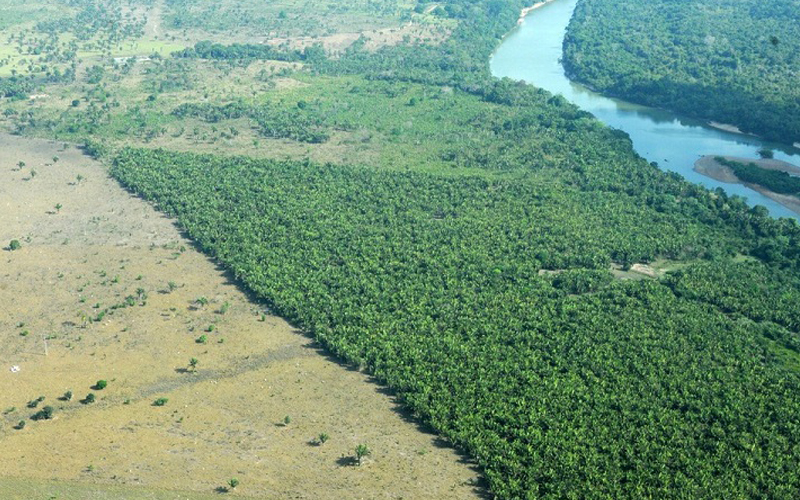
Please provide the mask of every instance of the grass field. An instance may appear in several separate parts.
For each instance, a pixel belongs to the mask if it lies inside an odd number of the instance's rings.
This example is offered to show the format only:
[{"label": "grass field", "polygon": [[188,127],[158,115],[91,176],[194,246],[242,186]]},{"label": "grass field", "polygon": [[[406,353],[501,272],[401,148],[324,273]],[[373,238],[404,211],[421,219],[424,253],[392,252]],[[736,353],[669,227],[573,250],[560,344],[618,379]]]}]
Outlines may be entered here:
[{"label": "grass field", "polygon": [[[0,498],[137,499],[209,498],[232,477],[241,481],[233,496],[268,498],[343,498],[356,486],[364,498],[472,498],[481,492],[475,467],[419,425],[363,373],[328,358],[312,341],[241,292],[231,277],[190,246],[170,220],[119,188],[102,167],[63,143],[0,135],[0,196],[4,201],[0,221],[2,247],[17,238],[22,249],[2,252],[0,271],[1,330],[0,413]],[[351,465],[357,444],[367,444],[373,452],[362,467]],[[30,416],[47,404],[55,409],[52,420],[33,421]],[[102,391],[91,388],[101,378],[109,383]],[[331,438],[321,445],[314,442],[324,432]],[[37,408],[28,408],[28,403],[44,396]],[[153,406],[158,398],[169,399],[163,407]],[[93,392],[96,402],[80,402]],[[189,364],[190,358],[200,360],[195,370]],[[71,400],[61,398],[68,390],[74,394]]]}]

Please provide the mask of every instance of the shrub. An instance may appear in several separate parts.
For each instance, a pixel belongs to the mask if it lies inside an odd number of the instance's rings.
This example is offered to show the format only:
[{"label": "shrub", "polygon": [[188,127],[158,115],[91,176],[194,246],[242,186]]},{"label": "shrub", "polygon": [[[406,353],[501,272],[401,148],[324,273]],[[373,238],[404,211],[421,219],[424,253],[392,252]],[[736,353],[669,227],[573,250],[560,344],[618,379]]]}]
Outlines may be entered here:
[{"label": "shrub", "polygon": [[96,401],[96,397],[93,393],[89,393],[84,399],[82,402],[85,404],[90,404]]},{"label": "shrub", "polygon": [[52,419],[53,414],[54,410],[52,406],[46,406],[31,416],[31,420],[47,420]]},{"label": "shrub", "polygon": [[356,464],[361,465],[363,458],[371,454],[371,451],[366,444],[360,444],[355,447]]},{"label": "shrub", "polygon": [[19,242],[20,241],[15,239],[10,241],[9,248],[12,252],[21,248],[21,243]]},{"label": "shrub", "polygon": [[758,151],[759,156],[764,159],[770,159],[774,158],[774,151],[771,149],[767,148],[763,148]]},{"label": "shrub", "polygon": [[163,406],[168,402],[168,398],[162,397],[157,399],[156,399],[153,404],[155,406],[159,406],[159,407]]},{"label": "shrub", "polygon": [[101,379],[97,381],[94,387],[95,390],[103,390],[106,386],[107,388],[107,381],[102,379]]}]

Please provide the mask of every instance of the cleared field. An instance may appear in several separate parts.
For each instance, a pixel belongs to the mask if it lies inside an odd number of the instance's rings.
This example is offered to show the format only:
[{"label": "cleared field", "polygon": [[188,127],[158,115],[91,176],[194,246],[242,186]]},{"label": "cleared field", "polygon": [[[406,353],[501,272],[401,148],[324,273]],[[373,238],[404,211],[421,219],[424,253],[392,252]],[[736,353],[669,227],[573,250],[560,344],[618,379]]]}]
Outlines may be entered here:
[{"label": "cleared field", "polygon": [[[0,244],[18,238],[22,248],[0,254],[0,300],[5,305],[0,320],[0,412],[0,471],[0,495],[4,498],[208,498],[234,477],[240,480],[235,496],[281,498],[343,498],[357,493],[362,498],[471,498],[479,495],[477,472],[469,462],[419,426],[368,377],[325,356],[312,341],[244,295],[226,273],[191,247],[169,220],[118,187],[99,165],[71,147],[47,141],[0,135]],[[364,443],[373,451],[362,466],[353,466],[354,448]],[[54,407],[53,419],[34,421],[29,417],[47,405]],[[102,391],[92,388],[100,378],[109,384]],[[315,442],[322,432],[330,437],[323,445]],[[163,407],[153,405],[158,398],[168,398]],[[92,404],[84,400],[91,392],[97,398]],[[36,409],[27,405],[43,395]],[[62,398],[70,390],[73,399]]]}]

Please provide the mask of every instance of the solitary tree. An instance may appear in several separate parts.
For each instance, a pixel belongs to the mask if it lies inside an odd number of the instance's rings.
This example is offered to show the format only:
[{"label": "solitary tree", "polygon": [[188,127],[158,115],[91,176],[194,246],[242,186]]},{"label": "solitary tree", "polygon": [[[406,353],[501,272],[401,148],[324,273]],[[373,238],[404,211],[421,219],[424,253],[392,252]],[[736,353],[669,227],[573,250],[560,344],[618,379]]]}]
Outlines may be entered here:
[{"label": "solitary tree", "polygon": [[355,449],[356,461],[357,465],[362,465],[362,459],[366,456],[370,455],[371,452],[366,444],[358,444]]}]

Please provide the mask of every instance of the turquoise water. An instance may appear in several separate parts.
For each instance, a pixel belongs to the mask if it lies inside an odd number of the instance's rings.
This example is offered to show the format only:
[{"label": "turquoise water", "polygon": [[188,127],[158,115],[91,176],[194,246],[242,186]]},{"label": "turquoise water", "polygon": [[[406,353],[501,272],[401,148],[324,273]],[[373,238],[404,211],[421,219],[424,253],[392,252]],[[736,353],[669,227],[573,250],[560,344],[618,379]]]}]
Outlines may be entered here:
[{"label": "turquoise water", "polygon": [[695,160],[704,155],[724,155],[757,158],[759,149],[767,147],[776,151],[774,157],[800,166],[800,150],[787,145],[765,142],[755,137],[721,131],[710,127],[702,122],[679,116],[671,112],[638,105],[600,95],[568,79],[560,63],[562,43],[566,28],[578,0],[557,0],[531,12],[519,27],[508,35],[489,62],[494,76],[522,80],[556,94],[562,94],[566,99],[592,114],[605,123],[629,134],[638,153],[651,162],[657,162],[662,169],[677,172],[691,182],[698,183],[712,189],[721,187],[727,192],[745,197],[751,205],[764,205],[774,217],[799,217],[788,209],[755,191],[737,184],[722,183],[692,171]]}]

